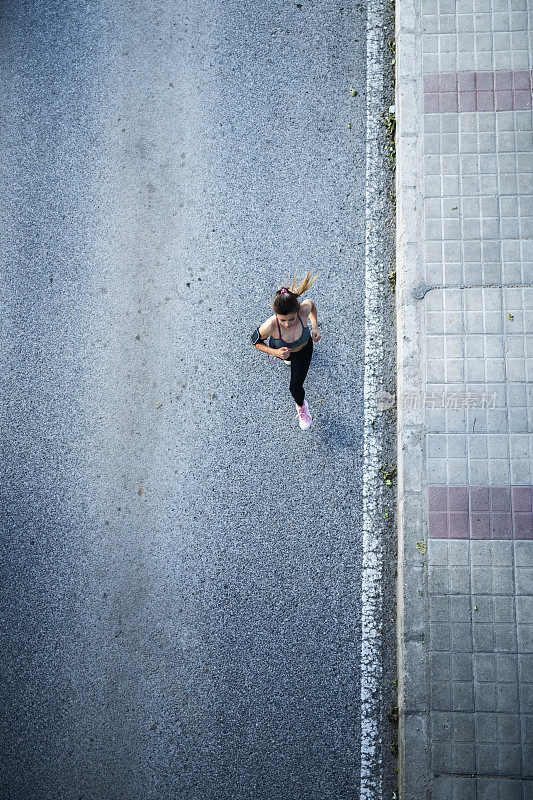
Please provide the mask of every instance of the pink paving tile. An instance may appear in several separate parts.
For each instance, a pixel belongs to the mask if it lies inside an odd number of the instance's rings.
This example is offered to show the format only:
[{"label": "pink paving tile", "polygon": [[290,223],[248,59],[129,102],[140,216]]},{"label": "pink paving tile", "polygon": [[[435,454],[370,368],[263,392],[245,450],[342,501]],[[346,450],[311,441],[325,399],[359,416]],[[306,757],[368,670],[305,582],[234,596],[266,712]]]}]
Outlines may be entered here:
[{"label": "pink paving tile", "polygon": [[511,90],[495,91],[495,111],[505,111],[513,109],[513,94]]},{"label": "pink paving tile", "polygon": [[511,486],[512,498],[512,508],[513,512],[524,512],[533,511],[533,487],[527,486]]},{"label": "pink paving tile", "polygon": [[476,87],[475,82],[475,73],[471,72],[458,72],[457,75],[457,83],[459,92],[465,91],[466,92],[474,92]]},{"label": "pink paving tile", "polygon": [[423,76],[424,94],[424,109],[426,113],[434,113],[483,111],[528,110],[532,108],[532,99],[531,88],[533,81],[533,72],[523,70],[514,72],[506,70],[502,71],[468,72],[432,74]]},{"label": "pink paving tile", "polygon": [[448,522],[447,515],[442,513],[433,514],[430,512],[428,520],[428,536],[432,538],[448,538]]},{"label": "pink paving tile", "polygon": [[425,113],[435,113],[439,112],[439,95],[436,93],[429,93],[424,95],[424,109]]},{"label": "pink paving tile", "polygon": [[449,539],[469,539],[469,517],[468,513],[455,513],[451,512],[449,515]]},{"label": "pink paving tile", "polygon": [[428,488],[428,504],[430,513],[447,512],[447,486],[440,486],[430,485]]},{"label": "pink paving tile", "polygon": [[470,537],[473,539],[490,539],[490,516],[488,512],[475,512],[470,514]]},{"label": "pink paving tile", "polygon": [[439,94],[439,108],[440,112],[458,112],[458,101],[457,92],[443,92]]},{"label": "pink paving tile", "polygon": [[439,76],[440,75],[436,74],[423,75],[423,85],[425,93],[435,93],[439,91]]},{"label": "pink paving tile", "polygon": [[430,537],[441,539],[463,539],[488,540],[533,539],[533,486],[455,486],[429,485],[427,491],[429,511],[428,532]]},{"label": "pink paving tile", "polygon": [[513,73],[513,81],[514,89],[529,89],[531,85],[530,73],[526,71],[517,71]]},{"label": "pink paving tile", "polygon": [[444,93],[449,92],[456,92],[457,88],[457,72],[451,73],[441,73],[439,76],[439,91]]},{"label": "pink paving tile", "polygon": [[448,486],[448,510],[455,513],[459,512],[468,513],[469,507],[468,486]]},{"label": "pink paving tile", "polygon": [[494,110],[494,93],[491,91],[477,91],[477,111],[490,111]]},{"label": "pink paving tile", "polygon": [[491,539],[512,539],[512,520],[510,512],[508,513],[491,513],[490,518],[490,535]]},{"label": "pink paving tile", "polygon": [[508,90],[512,89],[513,83],[513,73],[510,71],[496,71],[494,74],[494,87],[496,91],[501,90]]},{"label": "pink paving tile", "polygon": [[476,87],[477,91],[492,91],[494,87],[494,72],[475,72]]},{"label": "pink paving tile", "polygon": [[532,98],[531,91],[523,90],[515,90],[514,95],[514,108],[517,110],[528,110],[532,108]]},{"label": "pink paving tile", "polygon": [[470,489],[470,507],[471,513],[481,511],[489,512],[489,488],[484,486],[472,486]]},{"label": "pink paving tile", "polygon": [[458,108],[459,112],[463,112],[476,111],[476,96],[475,92],[470,92],[460,91],[458,97]]},{"label": "pink paving tile", "polygon": [[522,512],[513,514],[513,527],[514,539],[533,539],[533,512]]},{"label": "pink paving tile", "polygon": [[492,512],[510,512],[511,506],[511,486],[502,487],[490,486],[490,507]]}]

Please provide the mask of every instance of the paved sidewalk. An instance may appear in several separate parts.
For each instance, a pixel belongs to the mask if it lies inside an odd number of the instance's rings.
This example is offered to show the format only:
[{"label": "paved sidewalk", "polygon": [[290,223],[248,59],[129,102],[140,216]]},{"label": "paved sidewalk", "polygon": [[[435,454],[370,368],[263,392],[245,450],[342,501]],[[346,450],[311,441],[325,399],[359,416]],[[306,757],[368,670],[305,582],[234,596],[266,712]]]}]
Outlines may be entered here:
[{"label": "paved sidewalk", "polygon": [[397,233],[399,549],[400,789],[403,800],[525,800],[533,797],[533,165],[531,9],[521,0],[397,0]]}]

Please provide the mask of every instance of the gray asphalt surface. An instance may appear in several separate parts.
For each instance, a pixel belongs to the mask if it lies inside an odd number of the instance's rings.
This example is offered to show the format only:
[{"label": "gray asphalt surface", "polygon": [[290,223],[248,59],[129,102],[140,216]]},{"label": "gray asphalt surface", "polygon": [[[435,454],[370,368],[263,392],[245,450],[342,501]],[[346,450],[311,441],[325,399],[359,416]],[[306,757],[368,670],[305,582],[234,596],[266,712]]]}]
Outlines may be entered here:
[{"label": "gray asphalt surface", "polygon": [[[2,670],[3,739],[1,798],[53,800],[230,800],[340,800],[359,796],[359,652],[363,338],[364,332],[365,8],[327,0],[294,2],[75,2],[4,0],[0,14],[2,220],[0,246],[5,275],[2,302],[3,441]],[[308,295],[316,302],[321,331],[305,387],[315,425],[305,434],[296,424],[287,368],[270,363],[248,343],[250,332],[270,315],[271,296],[296,269],[301,278],[309,268],[320,276]]]}]

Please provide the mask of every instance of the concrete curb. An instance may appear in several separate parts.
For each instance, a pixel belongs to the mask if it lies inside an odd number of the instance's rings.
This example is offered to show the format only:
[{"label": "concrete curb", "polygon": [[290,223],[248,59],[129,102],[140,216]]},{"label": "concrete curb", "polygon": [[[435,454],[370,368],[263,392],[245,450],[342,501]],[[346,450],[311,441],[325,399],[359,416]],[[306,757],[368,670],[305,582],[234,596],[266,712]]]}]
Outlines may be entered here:
[{"label": "concrete curb", "polygon": [[397,619],[399,733],[399,793],[402,800],[426,800],[430,790],[428,742],[428,676],[426,646],[427,566],[426,555],[417,550],[417,542],[427,543],[424,496],[425,484],[425,424],[423,402],[415,402],[413,408],[406,408],[402,401],[407,393],[420,400],[423,395],[422,353],[425,345],[422,336],[422,306],[412,293],[422,280],[422,195],[420,189],[422,157],[422,103],[419,0],[397,0],[395,30],[396,38],[396,284],[397,343],[398,461],[398,558]]}]

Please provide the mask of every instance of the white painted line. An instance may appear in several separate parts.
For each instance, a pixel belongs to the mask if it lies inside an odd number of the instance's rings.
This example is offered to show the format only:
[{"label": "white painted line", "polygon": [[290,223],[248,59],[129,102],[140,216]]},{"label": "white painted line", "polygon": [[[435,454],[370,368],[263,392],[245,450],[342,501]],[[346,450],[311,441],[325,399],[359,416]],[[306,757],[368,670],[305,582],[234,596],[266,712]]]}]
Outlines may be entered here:
[{"label": "white painted line", "polygon": [[360,800],[382,800],[382,760],[380,730],[382,663],[382,637],[379,632],[382,628],[382,549],[381,538],[383,523],[379,511],[380,499],[376,484],[380,462],[380,445],[378,437],[370,423],[375,414],[376,395],[381,388],[381,367],[383,363],[382,320],[379,311],[380,279],[383,275],[383,260],[381,256],[380,227],[384,210],[379,191],[383,187],[382,174],[382,158],[379,152],[379,142],[384,137],[380,117],[384,85],[383,34],[380,22],[385,18],[381,0],[367,0],[367,34],[366,187],[365,299],[364,437],[363,492],[363,527],[361,649],[361,751]]}]

